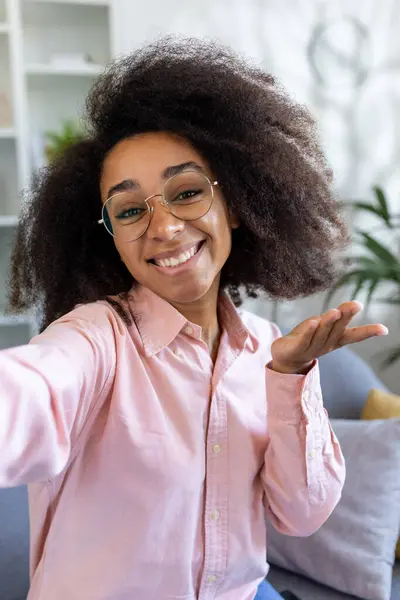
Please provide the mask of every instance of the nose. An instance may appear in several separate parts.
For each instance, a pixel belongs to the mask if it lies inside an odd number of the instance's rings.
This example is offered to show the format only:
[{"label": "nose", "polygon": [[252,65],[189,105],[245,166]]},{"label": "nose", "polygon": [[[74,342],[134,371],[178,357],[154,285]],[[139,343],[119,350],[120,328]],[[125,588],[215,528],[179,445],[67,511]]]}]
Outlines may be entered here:
[{"label": "nose", "polygon": [[147,236],[152,239],[158,241],[168,241],[173,239],[179,235],[183,230],[185,226],[184,221],[174,216],[167,208],[161,199],[158,201],[153,201],[151,204],[152,211],[151,220],[147,232]]}]

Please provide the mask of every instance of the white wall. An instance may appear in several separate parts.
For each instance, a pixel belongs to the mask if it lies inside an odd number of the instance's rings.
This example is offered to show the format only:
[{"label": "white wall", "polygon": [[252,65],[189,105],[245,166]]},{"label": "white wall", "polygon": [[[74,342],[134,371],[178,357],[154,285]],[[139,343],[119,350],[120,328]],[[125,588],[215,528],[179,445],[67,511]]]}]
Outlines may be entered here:
[{"label": "white wall", "polygon": [[[381,183],[390,194],[392,210],[400,213],[400,172],[399,168],[400,144],[400,41],[397,25],[400,21],[400,4],[394,0],[331,0],[327,2],[311,0],[194,0],[184,3],[180,0],[148,0],[144,3],[136,0],[114,0],[114,46],[117,53],[126,53],[161,34],[178,33],[189,36],[205,36],[218,39],[253,59],[282,80],[298,101],[307,103],[319,122],[324,146],[334,168],[338,192],[346,197],[367,197],[373,183]],[[382,321],[390,327],[390,336],[369,341],[354,348],[374,366],[389,387],[400,394],[399,363],[386,371],[380,371],[376,352],[400,343],[400,311],[374,303],[368,315],[362,315],[363,322]],[[279,308],[279,321],[290,327],[312,314],[318,314],[322,308],[321,296],[289,303],[282,303]],[[264,301],[250,303],[252,309],[268,317],[272,314],[270,305]]]}]

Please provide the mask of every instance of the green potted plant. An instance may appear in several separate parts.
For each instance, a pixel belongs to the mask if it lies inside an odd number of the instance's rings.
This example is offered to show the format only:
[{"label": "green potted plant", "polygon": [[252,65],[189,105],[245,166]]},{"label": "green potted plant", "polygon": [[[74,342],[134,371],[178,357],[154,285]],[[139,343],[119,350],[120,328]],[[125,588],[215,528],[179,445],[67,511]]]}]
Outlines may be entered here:
[{"label": "green potted plant", "polygon": [[[355,256],[351,256],[346,259],[348,270],[330,290],[325,301],[325,308],[327,307],[334,293],[339,289],[345,286],[352,285],[351,299],[356,299],[361,292],[367,292],[365,305],[367,309],[372,299],[384,283],[390,283],[395,291],[382,298],[376,298],[380,302],[394,304],[400,306],[400,258],[397,253],[376,238],[372,233],[377,230],[386,231],[393,247],[393,238],[398,245],[400,241],[400,215],[390,214],[385,194],[381,187],[373,186],[374,198],[372,202],[354,202],[345,206],[351,206],[354,210],[366,212],[373,215],[379,223],[378,227],[371,232],[356,228],[354,235],[354,243],[357,251]],[[400,345],[390,350],[383,362],[383,366],[388,366],[400,359]]]},{"label": "green potted plant", "polygon": [[45,148],[45,155],[48,162],[52,162],[65,152],[66,149],[72,145],[86,138],[85,137],[83,130],[79,123],[73,120],[67,120],[62,123],[61,131],[49,131],[45,132],[45,137],[46,141]]}]

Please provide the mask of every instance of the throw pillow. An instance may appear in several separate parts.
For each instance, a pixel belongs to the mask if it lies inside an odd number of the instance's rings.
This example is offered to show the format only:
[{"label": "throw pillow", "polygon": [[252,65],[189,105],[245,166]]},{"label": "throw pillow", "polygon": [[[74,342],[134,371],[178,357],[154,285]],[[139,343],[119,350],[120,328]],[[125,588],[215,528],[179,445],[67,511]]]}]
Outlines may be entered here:
[{"label": "throw pillow", "polygon": [[[375,419],[384,419],[400,417],[400,396],[377,389],[372,389],[369,394],[364,408],[362,414],[362,419],[370,420]],[[396,557],[400,560],[400,537],[396,549]]]},{"label": "throw pillow", "polygon": [[332,426],[340,442],[346,460],[347,472],[342,498],[326,523],[313,535],[307,538],[298,538],[281,535],[272,526],[268,526],[268,558],[271,563],[308,577],[345,593],[369,600],[390,600],[394,553],[400,525],[400,419],[367,421],[355,420],[332,420]]}]

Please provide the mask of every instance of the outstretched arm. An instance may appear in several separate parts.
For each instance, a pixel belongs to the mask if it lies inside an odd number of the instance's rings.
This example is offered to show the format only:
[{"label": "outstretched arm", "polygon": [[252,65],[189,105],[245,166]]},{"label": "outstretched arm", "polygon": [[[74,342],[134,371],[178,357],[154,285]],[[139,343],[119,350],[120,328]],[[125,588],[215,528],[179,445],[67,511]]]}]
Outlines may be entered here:
[{"label": "outstretched arm", "polygon": [[53,324],[28,345],[0,352],[0,486],[13,486],[47,479],[61,472],[67,465],[71,449],[93,408],[106,392],[115,360],[113,329],[105,307],[101,305],[87,305],[76,309]]}]

